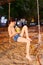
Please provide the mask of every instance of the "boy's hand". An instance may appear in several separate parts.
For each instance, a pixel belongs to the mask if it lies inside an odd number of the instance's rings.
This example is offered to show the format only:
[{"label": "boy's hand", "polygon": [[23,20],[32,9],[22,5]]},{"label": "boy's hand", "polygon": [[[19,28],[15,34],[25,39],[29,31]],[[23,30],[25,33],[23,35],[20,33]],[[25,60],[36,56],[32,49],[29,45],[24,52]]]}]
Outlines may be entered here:
[{"label": "boy's hand", "polygon": [[20,28],[16,27],[16,32],[19,33],[20,33]]}]

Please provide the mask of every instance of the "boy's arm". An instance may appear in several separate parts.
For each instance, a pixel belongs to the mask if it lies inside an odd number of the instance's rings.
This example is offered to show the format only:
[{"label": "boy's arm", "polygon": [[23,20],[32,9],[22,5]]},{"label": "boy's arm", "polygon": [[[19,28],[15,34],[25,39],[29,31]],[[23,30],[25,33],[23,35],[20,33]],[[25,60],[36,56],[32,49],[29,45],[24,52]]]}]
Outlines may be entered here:
[{"label": "boy's arm", "polygon": [[12,28],[11,37],[15,36],[15,35],[20,33],[16,32],[14,28]]}]

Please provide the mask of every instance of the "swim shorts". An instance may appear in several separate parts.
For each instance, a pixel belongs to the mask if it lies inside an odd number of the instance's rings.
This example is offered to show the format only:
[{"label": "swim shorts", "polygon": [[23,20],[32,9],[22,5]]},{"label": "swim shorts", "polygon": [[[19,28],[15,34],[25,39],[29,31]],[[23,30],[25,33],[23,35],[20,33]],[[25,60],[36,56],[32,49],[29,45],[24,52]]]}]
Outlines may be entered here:
[{"label": "swim shorts", "polygon": [[18,34],[14,36],[13,39],[15,41],[17,41],[18,37],[20,37],[20,35]]}]

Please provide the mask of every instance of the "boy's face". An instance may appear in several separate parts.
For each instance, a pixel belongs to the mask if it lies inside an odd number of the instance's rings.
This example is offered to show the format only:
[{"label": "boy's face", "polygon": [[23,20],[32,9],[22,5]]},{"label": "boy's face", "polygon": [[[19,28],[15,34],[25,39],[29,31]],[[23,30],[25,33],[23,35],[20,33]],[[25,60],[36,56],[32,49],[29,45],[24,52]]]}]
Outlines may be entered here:
[{"label": "boy's face", "polygon": [[14,21],[13,23],[12,21],[12,26],[15,26],[16,25],[16,21]]}]

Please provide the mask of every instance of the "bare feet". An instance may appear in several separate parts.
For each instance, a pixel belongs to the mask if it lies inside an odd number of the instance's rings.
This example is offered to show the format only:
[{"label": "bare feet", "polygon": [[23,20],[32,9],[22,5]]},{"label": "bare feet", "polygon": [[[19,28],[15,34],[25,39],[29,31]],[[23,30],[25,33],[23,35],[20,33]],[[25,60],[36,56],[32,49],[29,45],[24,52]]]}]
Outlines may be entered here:
[{"label": "bare feet", "polygon": [[26,57],[29,61],[33,61],[32,60],[30,56],[26,56]]},{"label": "bare feet", "polygon": [[30,41],[33,41],[29,38],[26,38]]}]

